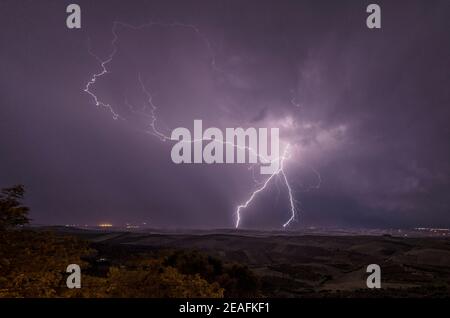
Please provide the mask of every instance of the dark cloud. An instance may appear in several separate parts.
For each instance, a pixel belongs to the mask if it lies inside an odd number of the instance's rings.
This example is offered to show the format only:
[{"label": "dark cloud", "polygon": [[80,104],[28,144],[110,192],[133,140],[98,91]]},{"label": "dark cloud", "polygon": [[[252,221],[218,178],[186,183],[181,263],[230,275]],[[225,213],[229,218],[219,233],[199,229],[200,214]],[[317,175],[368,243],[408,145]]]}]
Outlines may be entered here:
[{"label": "dark cloud", "polygon": [[[298,225],[381,226],[450,226],[448,121],[450,100],[448,23],[449,1],[378,1],[382,8],[382,29],[376,31],[365,28],[365,1],[144,1],[80,1],[83,17],[83,30],[65,29],[65,7],[69,1],[2,1],[0,5],[0,88],[0,186],[23,182],[27,187],[34,220],[39,223],[146,222],[150,225],[166,227],[233,227],[235,206],[244,201],[255,187],[251,170],[242,165],[174,165],[170,158],[171,145],[149,134],[148,99],[139,82],[140,77],[158,109],[157,128],[166,133],[179,126],[191,128],[194,119],[202,119],[205,126],[230,127],[245,126],[279,126],[282,139],[294,145],[294,155],[286,168],[302,208]],[[276,182],[245,212],[242,225],[254,227],[279,227],[289,216],[286,190]],[[98,61],[88,52],[88,48],[102,59],[113,50],[111,28],[115,20],[138,26],[153,20],[159,24],[137,30],[123,26],[117,28],[117,52],[108,68],[112,72],[98,81],[92,90],[126,120],[114,120],[107,108],[97,107],[83,89],[94,73],[101,70]],[[319,189],[317,171],[322,179]]]}]

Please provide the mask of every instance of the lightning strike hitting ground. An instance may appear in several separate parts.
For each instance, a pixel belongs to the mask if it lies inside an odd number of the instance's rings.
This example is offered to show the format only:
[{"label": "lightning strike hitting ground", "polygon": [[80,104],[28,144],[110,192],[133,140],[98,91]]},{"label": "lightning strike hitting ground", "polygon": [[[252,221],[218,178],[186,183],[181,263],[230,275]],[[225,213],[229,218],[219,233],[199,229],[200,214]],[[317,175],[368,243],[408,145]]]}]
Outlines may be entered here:
[{"label": "lightning strike hitting ground", "polygon": [[290,144],[288,144],[285,149],[282,156],[279,159],[281,164],[279,169],[274,173],[268,177],[261,187],[260,187],[253,192],[249,198],[245,203],[238,206],[236,212],[236,220],[235,227],[238,228],[240,223],[241,217],[241,209],[244,209],[248,207],[259,192],[261,192],[266,189],[266,188],[269,183],[275,176],[279,176],[281,174],[288,190],[291,212],[291,216],[288,221],[283,224],[283,227],[287,227],[291,222],[295,220],[296,214],[295,200],[292,193],[292,189],[285,174],[283,165],[286,159],[289,159],[289,152]]},{"label": "lightning strike hitting ground", "polygon": [[[172,27],[179,27],[191,29],[194,32],[204,41],[211,55],[211,69],[216,72],[224,72],[217,67],[210,41],[200,32],[198,28],[192,25],[179,23],[167,23],[152,22],[137,26],[115,21],[111,30],[113,37],[111,43],[112,51],[107,58],[103,60],[96,55],[89,49],[88,51],[100,64],[100,72],[94,73],[85,86],[84,90],[93,100],[95,105],[107,108],[111,113],[114,119],[124,119],[113,108],[110,104],[102,102],[98,96],[91,89],[99,79],[109,73],[107,66],[112,62],[117,50],[116,44],[119,38],[117,32],[117,27],[122,27],[137,30],[153,26]],[[290,159],[290,146],[288,143],[281,157],[274,159],[280,162],[280,168],[272,174],[265,180],[260,187],[253,191],[247,201],[236,208],[236,220],[235,227],[238,228],[240,224],[242,210],[248,207],[259,193],[265,190],[272,179],[279,176],[286,186],[289,198],[290,210],[290,218],[283,224],[283,228],[289,226],[297,217],[296,201],[294,197],[292,188],[287,178],[284,165],[286,160]],[[125,102],[132,112],[147,117],[150,121],[150,131],[146,131],[157,137],[163,142],[172,140],[172,138],[158,130],[157,125],[157,117],[156,113],[157,107],[153,102],[152,96],[149,91],[145,86],[140,74],[138,74],[138,80],[141,86],[142,91],[147,97],[147,101],[149,108],[149,114],[146,110],[148,109],[146,104],[139,112],[126,101]],[[223,144],[229,144],[236,148],[247,150],[267,162],[267,158],[261,157],[257,151],[249,147],[242,147],[233,143],[221,140],[216,140]],[[206,139],[195,139],[185,141],[191,143],[207,141]]]}]

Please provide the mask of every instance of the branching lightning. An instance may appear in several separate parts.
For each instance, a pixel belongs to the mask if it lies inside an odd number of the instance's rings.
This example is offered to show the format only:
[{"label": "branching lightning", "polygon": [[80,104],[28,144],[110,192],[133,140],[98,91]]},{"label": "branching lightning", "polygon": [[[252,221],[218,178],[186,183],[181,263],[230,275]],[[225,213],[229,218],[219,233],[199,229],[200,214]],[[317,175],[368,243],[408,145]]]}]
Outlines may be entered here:
[{"label": "branching lightning", "polygon": [[[197,27],[189,24],[175,23],[166,23],[152,22],[137,26],[115,21],[111,30],[113,37],[111,42],[112,52],[104,59],[100,58],[92,52],[90,47],[88,51],[100,64],[100,71],[92,75],[90,79],[86,84],[83,90],[86,93],[93,99],[95,105],[107,108],[112,115],[114,119],[124,119],[113,108],[110,104],[104,102],[93,92],[92,88],[98,81],[102,77],[109,74],[108,66],[112,61],[118,49],[117,44],[119,37],[117,33],[117,28],[122,27],[137,30],[153,26],[188,28],[197,34],[204,42],[211,55],[211,59],[210,66],[213,71],[223,73],[223,71],[217,67],[215,56],[212,49],[211,43],[205,35],[201,33]],[[291,145],[287,144],[281,156],[273,160],[280,161],[279,169],[272,174],[263,182],[257,184],[258,188],[252,192],[248,199],[242,204],[238,205],[235,212],[236,218],[235,226],[237,229],[240,225],[242,211],[251,205],[257,195],[267,189],[269,183],[277,177],[285,184],[288,194],[290,210],[290,218],[283,224],[283,228],[288,227],[297,217],[297,206],[298,202],[294,199],[293,190],[286,174],[285,163],[291,156]],[[153,99],[151,93],[146,87],[140,74],[138,74],[138,79],[142,92],[147,98],[147,103],[140,111],[133,107],[126,99],[125,103],[133,113],[146,117],[149,121],[149,129],[147,132],[155,136],[164,142],[173,140],[172,138],[159,130],[157,126],[157,106],[153,103]],[[245,147],[226,141],[220,140],[216,140],[224,145],[227,144],[239,149],[243,149],[253,153],[264,162],[271,162],[266,158],[262,157],[256,150],[246,146]],[[185,141],[191,143],[207,141],[206,139],[194,139]]]},{"label": "branching lightning", "polygon": [[280,168],[266,179],[266,180],[259,188],[252,192],[249,198],[245,203],[238,206],[236,210],[236,220],[235,227],[238,228],[240,223],[241,217],[241,210],[247,208],[252,202],[257,195],[259,193],[265,190],[272,179],[277,176],[282,176],[288,191],[291,214],[290,218],[283,225],[283,227],[287,227],[291,222],[295,220],[297,214],[296,203],[294,198],[292,189],[288,181],[284,168],[284,164],[285,160],[289,159],[290,155],[289,151],[290,149],[290,144],[287,145],[282,155],[278,160],[280,160]]}]

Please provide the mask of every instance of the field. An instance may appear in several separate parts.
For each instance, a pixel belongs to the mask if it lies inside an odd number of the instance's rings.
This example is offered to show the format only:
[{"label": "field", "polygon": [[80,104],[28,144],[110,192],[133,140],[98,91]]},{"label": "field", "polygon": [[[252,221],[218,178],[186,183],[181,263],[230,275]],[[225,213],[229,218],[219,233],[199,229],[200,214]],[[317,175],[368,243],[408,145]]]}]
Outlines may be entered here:
[{"label": "field", "polygon": [[[99,252],[98,258],[113,262],[141,253],[170,250],[199,251],[227,263],[236,263],[245,265],[257,276],[260,283],[261,295],[265,297],[448,297],[450,293],[450,238],[428,237],[409,237],[386,235],[358,235],[341,233],[331,235],[288,232],[240,231],[225,230],[213,231],[181,231],[177,232],[147,231],[136,232],[95,230],[85,230],[70,228],[58,228],[58,232],[77,236],[89,240]],[[367,276],[366,269],[369,264],[380,264],[382,288],[377,290],[367,288],[366,283]]]}]

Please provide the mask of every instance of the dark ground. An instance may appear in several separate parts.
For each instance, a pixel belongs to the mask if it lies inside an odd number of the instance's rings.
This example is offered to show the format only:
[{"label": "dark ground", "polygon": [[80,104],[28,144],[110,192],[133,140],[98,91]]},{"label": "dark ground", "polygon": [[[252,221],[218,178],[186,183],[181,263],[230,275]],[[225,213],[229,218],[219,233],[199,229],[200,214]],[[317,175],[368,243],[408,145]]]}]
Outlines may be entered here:
[{"label": "dark ground", "polygon": [[[90,241],[99,252],[98,257],[109,259],[127,258],[138,253],[165,250],[194,250],[220,258],[223,262],[245,264],[260,278],[262,296],[276,297],[450,297],[450,239],[446,237],[399,237],[388,235],[371,236],[349,235],[306,235],[299,233],[279,232],[235,231],[228,230],[212,232],[190,231],[174,233],[153,232],[149,231],[132,232],[60,228],[56,231],[81,237]],[[380,265],[382,286],[381,290],[371,290],[366,287],[366,266],[373,263]]]}]

